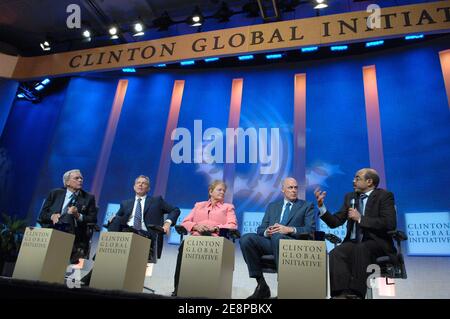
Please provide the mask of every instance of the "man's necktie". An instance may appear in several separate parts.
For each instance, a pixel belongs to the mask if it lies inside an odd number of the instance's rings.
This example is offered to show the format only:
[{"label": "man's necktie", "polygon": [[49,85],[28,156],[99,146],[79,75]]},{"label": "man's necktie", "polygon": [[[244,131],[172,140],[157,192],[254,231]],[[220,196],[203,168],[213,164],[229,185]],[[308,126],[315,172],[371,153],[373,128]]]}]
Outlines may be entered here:
[{"label": "man's necktie", "polygon": [[[359,211],[362,217],[363,215],[364,217],[364,211],[365,209],[364,200],[369,197],[365,194],[361,194],[359,198]],[[359,227],[359,223],[355,222],[356,226],[356,238],[357,242],[361,242],[363,237],[363,234],[361,228]]]},{"label": "man's necktie", "polygon": [[280,224],[284,225],[285,227],[286,225],[287,224],[290,212],[290,208],[292,204],[289,202],[288,202],[285,207],[283,214],[282,221],[281,219]]},{"label": "man's necktie", "polygon": [[67,214],[69,207],[73,206],[75,201],[75,195],[73,192],[70,196],[69,201],[68,201],[66,206],[64,207],[61,215]]},{"label": "man's necktie", "polygon": [[134,221],[134,228],[137,230],[141,230],[142,216],[141,198],[138,198],[137,200],[135,212]]}]

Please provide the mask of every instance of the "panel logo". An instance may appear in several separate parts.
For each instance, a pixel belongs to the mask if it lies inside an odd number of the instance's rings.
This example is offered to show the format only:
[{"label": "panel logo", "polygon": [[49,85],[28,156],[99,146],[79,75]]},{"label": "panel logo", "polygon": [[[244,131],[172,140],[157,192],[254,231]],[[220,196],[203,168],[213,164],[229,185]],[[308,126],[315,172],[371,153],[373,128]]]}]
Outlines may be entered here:
[{"label": "panel logo", "polygon": [[177,164],[184,163],[202,163],[211,164],[234,163],[241,163],[260,164],[260,173],[265,175],[278,173],[280,166],[280,132],[279,128],[248,128],[244,130],[243,128],[226,128],[225,133],[218,128],[212,127],[203,131],[202,120],[194,120],[194,130],[192,135],[188,128],[177,128],[172,131],[171,137],[172,141],[176,141],[171,150],[171,158],[173,162]]}]

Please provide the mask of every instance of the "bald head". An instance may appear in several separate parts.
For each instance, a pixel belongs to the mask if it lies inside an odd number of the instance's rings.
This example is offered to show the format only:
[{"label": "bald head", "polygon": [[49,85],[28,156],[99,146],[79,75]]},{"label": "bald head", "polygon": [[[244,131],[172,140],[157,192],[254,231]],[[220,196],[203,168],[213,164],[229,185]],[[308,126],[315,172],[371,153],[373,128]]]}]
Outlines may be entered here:
[{"label": "bald head", "polygon": [[282,193],[283,193],[286,200],[291,201],[291,202],[296,200],[298,196],[298,186],[297,182],[294,178],[290,177],[288,177],[283,180],[282,187]]},{"label": "bald head", "polygon": [[363,168],[358,171],[355,176],[353,182],[353,186],[356,192],[366,192],[372,189],[374,189],[378,187],[380,179],[378,174],[376,170],[371,168]]}]

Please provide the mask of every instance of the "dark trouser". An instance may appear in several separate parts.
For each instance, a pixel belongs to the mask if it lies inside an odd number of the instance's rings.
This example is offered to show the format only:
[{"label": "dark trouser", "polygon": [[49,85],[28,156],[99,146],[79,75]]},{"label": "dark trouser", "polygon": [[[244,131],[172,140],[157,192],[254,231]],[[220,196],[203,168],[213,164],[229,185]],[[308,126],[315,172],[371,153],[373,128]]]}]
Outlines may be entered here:
[{"label": "dark trouser", "polygon": [[184,241],[180,244],[178,252],[176,265],[174,277],[174,289],[175,293],[177,293],[179,280],[181,265],[183,253]]},{"label": "dark trouser", "polygon": [[87,258],[90,256],[87,256],[89,249],[89,242],[90,238],[88,238],[87,233],[86,224],[76,221],[74,215],[65,213],[61,215],[59,221],[53,227],[58,230],[73,234],[75,235],[74,243],[71,255],[71,263],[77,263],[79,258]]},{"label": "dark trouser", "polygon": [[249,233],[241,237],[240,242],[241,250],[249,271],[249,276],[252,278],[257,278],[262,276],[262,269],[260,260],[262,255],[274,255],[277,269],[278,269],[279,243],[280,239],[294,239],[288,235],[278,234],[274,234],[271,238],[267,238],[254,233]]},{"label": "dark trouser", "polygon": [[377,257],[384,255],[384,253],[380,246],[373,240],[369,240],[358,243],[348,241],[343,243],[332,250],[329,255],[330,278],[331,292],[331,296],[338,296],[341,292],[350,290],[363,298],[365,297],[367,287],[366,282],[369,274],[366,272],[368,265],[374,263]]}]

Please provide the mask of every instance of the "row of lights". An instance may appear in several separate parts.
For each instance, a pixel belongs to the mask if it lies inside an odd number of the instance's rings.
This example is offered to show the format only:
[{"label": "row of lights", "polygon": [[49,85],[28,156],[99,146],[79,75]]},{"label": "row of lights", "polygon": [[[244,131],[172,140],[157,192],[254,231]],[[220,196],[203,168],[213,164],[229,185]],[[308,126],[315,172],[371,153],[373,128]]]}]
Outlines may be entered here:
[{"label": "row of lights", "polygon": [[[341,51],[345,51],[349,49],[349,45],[337,45],[333,46],[330,46],[330,51],[337,52]],[[368,48],[384,45],[384,40],[379,40],[375,41],[365,42],[365,47]],[[279,59],[285,56],[281,53],[272,53],[264,55],[267,60]],[[319,50],[319,46],[312,46],[308,47],[304,47],[300,49],[302,53],[307,53],[314,52]],[[413,35],[409,35],[404,37],[405,40],[410,40],[423,39],[425,35],[421,34],[417,34]],[[247,55],[238,56],[237,59],[241,61],[253,60],[255,55],[249,54]],[[181,66],[187,66],[195,64],[195,60],[187,60],[179,62]],[[207,63],[214,62],[221,60],[217,57],[212,57],[210,58],[205,58],[203,61]],[[121,70],[125,73],[135,73],[137,69],[133,68],[124,68]],[[159,68],[163,68],[167,66],[167,65],[163,63],[161,64],[153,65],[153,67]]]},{"label": "row of lights", "polygon": [[[203,24],[206,17],[202,14],[198,6],[196,6],[192,15],[185,20],[181,21],[173,21],[166,10],[159,18],[153,20],[153,26],[158,28],[159,31],[164,31],[168,30],[169,26],[174,24],[183,23],[184,22],[193,27],[198,27]],[[212,17],[217,19],[221,22],[227,22],[232,15],[240,12],[233,12],[224,1],[222,2],[222,6]],[[133,36],[137,37],[145,35],[145,24],[139,21],[133,25]],[[107,30],[111,39],[118,39],[119,35],[119,28],[114,25]],[[327,0],[314,0],[315,4],[314,9],[323,9],[328,7]],[[48,39],[40,44],[41,49],[44,51],[50,51],[52,47]],[[82,34],[86,41],[90,42],[92,37],[92,32],[88,29],[84,29]],[[246,11],[254,11],[256,8],[251,8]],[[254,15],[254,12],[250,13]]]},{"label": "row of lights", "polygon": [[39,99],[38,95],[38,91],[39,92],[43,90],[49,85],[51,81],[49,78],[45,78],[45,79],[39,82],[35,83],[32,87],[26,86],[21,85],[19,89],[20,94],[19,92],[16,96],[20,99],[26,99],[30,101],[35,101]]}]

